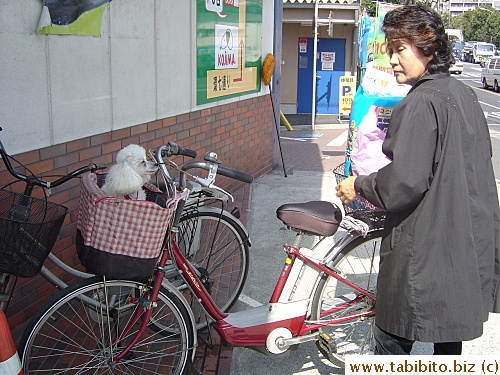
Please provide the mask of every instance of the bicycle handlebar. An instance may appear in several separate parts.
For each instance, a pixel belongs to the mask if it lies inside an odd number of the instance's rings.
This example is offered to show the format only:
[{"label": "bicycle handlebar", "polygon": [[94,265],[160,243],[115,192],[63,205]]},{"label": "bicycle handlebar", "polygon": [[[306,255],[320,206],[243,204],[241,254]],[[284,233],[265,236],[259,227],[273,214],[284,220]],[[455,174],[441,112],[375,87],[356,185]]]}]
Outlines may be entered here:
[{"label": "bicycle handlebar", "polygon": [[230,169],[226,167],[218,166],[217,172],[222,175],[227,177],[241,181],[247,183],[252,183],[254,178],[254,176],[249,174],[232,169]]},{"label": "bicycle handlebar", "polygon": [[[247,183],[252,183],[254,178],[252,175],[232,169],[225,167],[217,166],[217,173],[221,175]],[[181,169],[184,171],[186,171],[190,169],[199,168],[210,171],[214,164],[207,162],[193,160],[188,162],[183,165]]]},{"label": "bicycle handlebar", "polygon": [[94,163],[84,167],[75,170],[64,176],[63,176],[56,180],[51,182],[47,182],[43,181],[38,177],[34,175],[32,176],[27,176],[17,172],[10,162],[10,157],[7,153],[3,145],[0,140],[0,155],[8,171],[13,177],[17,179],[25,182],[29,185],[39,186],[45,188],[56,187],[81,174],[91,171],[93,172],[97,170],[106,169],[106,163]]},{"label": "bicycle handlebar", "polygon": [[198,155],[196,151],[181,147],[174,142],[173,141],[169,141],[167,145],[162,146],[157,150],[161,153],[162,157],[166,156],[167,157],[174,155],[179,155],[194,158]]}]

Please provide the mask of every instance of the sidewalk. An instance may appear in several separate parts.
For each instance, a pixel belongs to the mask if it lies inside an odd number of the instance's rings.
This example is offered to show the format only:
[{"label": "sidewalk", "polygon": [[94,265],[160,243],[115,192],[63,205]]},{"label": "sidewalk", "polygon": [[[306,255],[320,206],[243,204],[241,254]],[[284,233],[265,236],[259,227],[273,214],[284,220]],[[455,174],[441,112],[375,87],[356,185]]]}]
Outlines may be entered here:
[{"label": "sidewalk", "polygon": [[[268,301],[281,270],[284,258],[282,247],[284,243],[291,243],[293,236],[275,216],[275,211],[282,203],[295,203],[313,200],[322,200],[337,201],[334,188],[336,184],[332,169],[344,161],[346,133],[347,127],[330,130],[298,130],[281,132],[281,143],[286,170],[294,169],[284,178],[283,168],[278,168],[274,171],[255,180],[251,188],[247,226],[250,232],[253,245],[250,249],[250,270],[242,296],[236,308],[242,310]],[[319,355],[314,342],[300,344],[298,350],[285,358],[272,358],[245,348],[236,348],[232,349],[231,375],[292,374],[343,374],[343,369],[334,366]],[[490,314],[490,320],[485,324],[483,337],[464,343],[464,354],[500,354],[500,314]],[[414,354],[432,354],[432,344],[417,343],[414,348]],[[229,374],[221,371],[217,374]]]}]

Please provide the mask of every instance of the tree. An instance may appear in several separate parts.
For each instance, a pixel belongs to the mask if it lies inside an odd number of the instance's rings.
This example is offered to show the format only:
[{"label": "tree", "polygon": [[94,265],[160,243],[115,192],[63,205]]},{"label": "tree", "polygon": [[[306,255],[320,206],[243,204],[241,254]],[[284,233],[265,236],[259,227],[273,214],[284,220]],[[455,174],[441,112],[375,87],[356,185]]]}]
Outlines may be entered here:
[{"label": "tree", "polygon": [[368,15],[373,17],[376,16],[376,7],[377,3],[375,1],[367,0],[362,0],[361,3],[361,9],[366,11]]},{"label": "tree", "polygon": [[500,43],[500,12],[489,6],[482,7],[478,7],[474,10],[470,10],[452,19],[453,28],[458,28],[462,30],[465,40],[468,41],[474,40],[495,43],[498,47]]},{"label": "tree", "polygon": [[[377,2],[379,1],[373,0],[361,0],[361,9],[367,11],[368,15],[373,17],[376,16],[377,6]],[[387,3],[406,5],[413,2],[412,0],[385,0],[382,2]]]}]

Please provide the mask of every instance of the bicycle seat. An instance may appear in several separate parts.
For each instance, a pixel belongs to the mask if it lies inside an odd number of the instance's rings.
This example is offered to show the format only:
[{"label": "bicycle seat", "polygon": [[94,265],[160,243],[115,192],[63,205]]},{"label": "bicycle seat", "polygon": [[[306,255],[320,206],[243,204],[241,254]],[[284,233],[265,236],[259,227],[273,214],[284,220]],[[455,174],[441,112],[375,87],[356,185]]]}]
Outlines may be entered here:
[{"label": "bicycle seat", "polygon": [[312,201],[304,203],[285,204],[276,209],[277,216],[284,224],[293,229],[307,232],[314,235],[325,236],[331,236],[336,232],[342,219],[342,215],[341,211],[335,204],[325,201]]}]

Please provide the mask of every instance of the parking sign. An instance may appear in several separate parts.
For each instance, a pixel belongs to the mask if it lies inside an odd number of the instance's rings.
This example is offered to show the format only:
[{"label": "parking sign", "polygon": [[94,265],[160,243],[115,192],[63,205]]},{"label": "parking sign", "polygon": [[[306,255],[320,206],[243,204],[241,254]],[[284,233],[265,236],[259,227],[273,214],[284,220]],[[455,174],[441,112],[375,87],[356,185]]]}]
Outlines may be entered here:
[{"label": "parking sign", "polygon": [[341,76],[339,84],[339,114],[344,115],[349,115],[351,111],[352,103],[354,97],[355,91],[355,76]]}]

